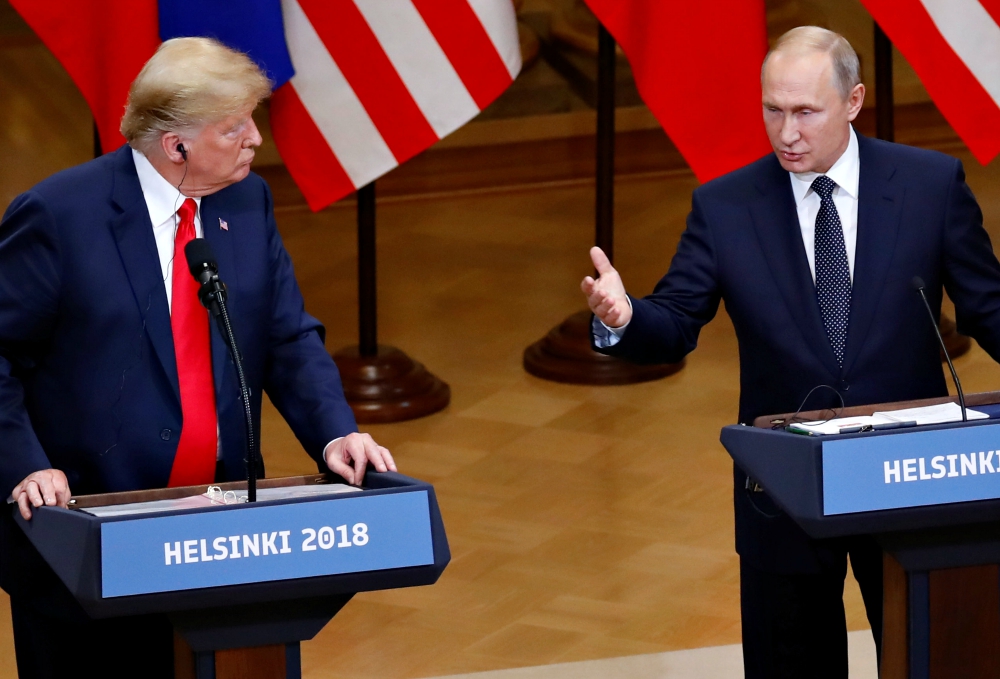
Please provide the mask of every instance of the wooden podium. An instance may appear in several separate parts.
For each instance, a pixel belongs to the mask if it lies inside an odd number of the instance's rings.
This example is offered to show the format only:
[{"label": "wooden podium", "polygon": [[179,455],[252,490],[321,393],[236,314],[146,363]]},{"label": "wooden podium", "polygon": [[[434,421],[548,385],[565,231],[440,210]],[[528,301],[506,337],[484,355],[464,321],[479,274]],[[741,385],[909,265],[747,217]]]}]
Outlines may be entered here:
[{"label": "wooden podium", "polygon": [[[737,465],[763,487],[773,501],[815,539],[868,533],[875,536],[884,549],[884,612],[880,679],[974,679],[1000,676],[1000,410],[1000,391],[967,396],[968,407],[980,407],[991,419],[879,431],[823,436],[806,436],[784,431],[791,414],[757,418],[753,427],[731,426],[722,429],[721,440]],[[875,412],[951,402],[950,398],[846,408],[838,416],[870,415]],[[801,413],[795,421],[830,419],[831,411]]]},{"label": "wooden podium", "polygon": [[[363,488],[353,492],[336,476],[320,475],[260,480],[257,503],[209,504],[202,486],[74,497],[70,509],[43,507],[34,510],[32,521],[24,521],[14,507],[15,521],[91,618],[103,618],[154,613],[167,613],[175,629],[175,677],[206,679],[243,677],[297,679],[301,676],[299,642],[314,637],[356,592],[432,584],[438,579],[451,557],[433,486],[396,473],[367,472]],[[246,490],[246,482],[218,484],[222,491],[233,491],[230,501]]]}]

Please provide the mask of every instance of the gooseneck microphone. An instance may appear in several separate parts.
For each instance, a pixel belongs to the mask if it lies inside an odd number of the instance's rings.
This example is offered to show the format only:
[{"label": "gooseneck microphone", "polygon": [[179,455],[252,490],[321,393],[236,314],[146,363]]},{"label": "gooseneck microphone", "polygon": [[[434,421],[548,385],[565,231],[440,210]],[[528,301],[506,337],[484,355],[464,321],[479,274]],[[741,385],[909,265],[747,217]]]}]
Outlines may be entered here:
[{"label": "gooseneck microphone", "polygon": [[922,278],[918,276],[914,276],[911,283],[914,289],[920,294],[934,330],[943,354],[944,355],[955,384],[962,413],[962,421],[967,422],[966,407],[964,393],[957,374],[940,332],[938,325],[938,321],[934,316],[925,293],[925,284]]},{"label": "gooseneck microphone", "polygon": [[259,459],[258,443],[254,433],[250,400],[250,392],[243,369],[240,355],[232,329],[226,304],[227,296],[226,287],[219,277],[217,263],[209,243],[203,238],[194,238],[185,247],[185,254],[190,271],[200,285],[199,298],[201,302],[217,320],[221,333],[226,342],[235,365],[243,402],[247,439],[247,458],[248,502],[256,502],[257,467]]}]

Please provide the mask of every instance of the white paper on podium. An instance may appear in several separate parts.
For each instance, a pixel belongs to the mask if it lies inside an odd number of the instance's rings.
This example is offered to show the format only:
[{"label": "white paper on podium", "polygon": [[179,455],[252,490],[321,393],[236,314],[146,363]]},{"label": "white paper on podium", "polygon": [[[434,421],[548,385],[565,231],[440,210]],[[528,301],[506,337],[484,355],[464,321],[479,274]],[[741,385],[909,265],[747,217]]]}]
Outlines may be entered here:
[{"label": "white paper on podium", "polygon": [[[792,424],[788,427],[798,432],[818,435],[829,435],[841,433],[841,429],[854,427],[902,422],[915,422],[917,426],[963,421],[961,408],[958,404],[949,403],[890,411],[875,412],[870,416],[859,416],[838,418],[825,421],[817,421]],[[966,411],[968,420],[989,419],[987,414],[967,408]]]},{"label": "white paper on podium", "polygon": [[[80,510],[95,516],[106,517],[147,514],[154,512],[200,508],[224,507],[228,505],[214,501],[204,494],[181,498],[93,507]],[[360,488],[343,484],[317,484],[308,486],[304,485],[257,489],[257,501],[263,501],[315,497],[342,493],[361,492]],[[245,495],[245,491],[241,491],[240,495]]]}]

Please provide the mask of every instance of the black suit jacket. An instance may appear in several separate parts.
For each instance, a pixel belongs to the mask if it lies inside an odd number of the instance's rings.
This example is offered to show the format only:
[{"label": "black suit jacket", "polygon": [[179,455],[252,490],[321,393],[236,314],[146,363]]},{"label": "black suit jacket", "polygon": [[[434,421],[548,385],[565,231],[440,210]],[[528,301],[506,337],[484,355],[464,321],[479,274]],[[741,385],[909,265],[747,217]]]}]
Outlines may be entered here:
[{"label": "black suit jacket", "polygon": [[[634,315],[618,345],[601,351],[642,362],[675,362],[695,348],[700,328],[713,318],[722,299],[733,322],[739,343],[741,388],[738,420],[749,425],[756,416],[797,410],[812,387],[825,384],[838,390],[847,406],[946,395],[947,391],[933,329],[911,281],[915,275],[924,278],[934,313],[939,313],[943,287],[955,303],[959,331],[975,338],[994,359],[1000,358],[1000,268],[959,160],[940,153],[859,137],[860,171],[857,242],[850,314],[843,369],[838,365],[824,329],[803,244],[788,173],[773,154],[698,188],[693,195],[693,209],[668,272],[646,299],[633,299]],[[743,488],[746,475],[735,469],[736,540],[738,553],[757,567],[778,572],[815,572],[825,568],[832,556],[823,544],[812,541],[785,515],[769,519],[750,504]],[[819,390],[804,409],[840,405],[832,390]],[[778,510],[765,498],[765,514]]]}]

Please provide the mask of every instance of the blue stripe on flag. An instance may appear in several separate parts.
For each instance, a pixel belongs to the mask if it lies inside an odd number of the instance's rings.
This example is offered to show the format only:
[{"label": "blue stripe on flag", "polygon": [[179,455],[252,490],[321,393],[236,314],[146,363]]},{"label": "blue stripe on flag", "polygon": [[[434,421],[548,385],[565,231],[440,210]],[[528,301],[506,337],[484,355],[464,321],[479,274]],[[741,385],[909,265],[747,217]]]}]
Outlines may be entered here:
[{"label": "blue stripe on flag", "polygon": [[160,36],[163,41],[171,38],[196,36],[213,37],[229,46],[247,53],[266,73],[276,88],[288,81],[295,74],[285,39],[280,0],[242,0],[238,3],[231,0],[158,0]]}]

